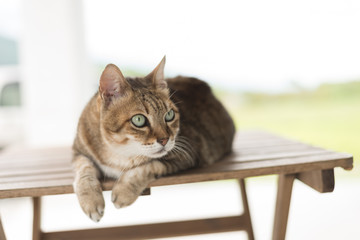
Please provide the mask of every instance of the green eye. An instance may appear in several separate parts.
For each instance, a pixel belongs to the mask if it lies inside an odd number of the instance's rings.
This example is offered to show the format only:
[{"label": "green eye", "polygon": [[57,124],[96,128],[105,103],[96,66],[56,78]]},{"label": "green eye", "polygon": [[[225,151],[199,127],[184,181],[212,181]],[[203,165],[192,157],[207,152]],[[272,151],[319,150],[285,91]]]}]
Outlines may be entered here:
[{"label": "green eye", "polygon": [[173,110],[171,109],[170,111],[166,113],[165,117],[165,121],[168,122],[173,120],[175,116],[175,114]]},{"label": "green eye", "polygon": [[137,127],[144,127],[146,123],[146,117],[140,114],[139,114],[137,115],[136,115],[131,118],[131,122]]}]

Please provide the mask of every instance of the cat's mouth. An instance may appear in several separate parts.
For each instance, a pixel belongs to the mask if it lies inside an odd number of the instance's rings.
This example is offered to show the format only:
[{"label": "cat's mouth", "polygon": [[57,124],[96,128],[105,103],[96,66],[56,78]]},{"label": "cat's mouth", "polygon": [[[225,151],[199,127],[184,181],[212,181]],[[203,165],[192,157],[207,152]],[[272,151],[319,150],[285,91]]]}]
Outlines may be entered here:
[{"label": "cat's mouth", "polygon": [[149,157],[152,158],[158,158],[163,157],[169,153],[173,148],[175,143],[174,143],[173,139],[171,142],[171,140],[164,146],[160,146],[160,144],[157,144],[155,148],[155,145],[154,148],[150,151],[148,151]]}]

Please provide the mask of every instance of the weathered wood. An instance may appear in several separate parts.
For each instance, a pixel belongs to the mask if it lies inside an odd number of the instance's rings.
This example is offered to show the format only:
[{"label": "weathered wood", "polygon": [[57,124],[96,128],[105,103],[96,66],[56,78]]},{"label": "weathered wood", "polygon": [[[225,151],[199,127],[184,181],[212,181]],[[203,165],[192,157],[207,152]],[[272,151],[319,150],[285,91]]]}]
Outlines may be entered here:
[{"label": "weathered wood", "polygon": [[320,150],[324,150],[324,149],[307,145],[297,144],[298,145],[288,146],[266,147],[247,149],[246,149],[236,146],[234,146],[234,151],[237,152],[241,153],[241,156],[245,156],[247,155],[254,156],[267,154],[278,153],[289,153],[303,151]]},{"label": "weathered wood", "polygon": [[15,169],[11,169],[3,170],[7,172],[2,174],[1,173],[0,179],[1,183],[5,179],[9,177],[30,176],[37,175],[50,174],[67,173],[71,173],[72,171],[71,167],[69,166],[53,166],[46,168],[35,168],[30,170],[30,169],[22,167],[21,168],[19,167]]},{"label": "weathered wood", "polygon": [[[35,149],[5,150],[0,154],[0,198],[21,197],[34,197],[34,239],[38,240],[43,239],[53,240],[58,239],[121,239],[142,239],[228,231],[246,230],[250,239],[254,239],[244,180],[239,180],[244,208],[244,214],[240,216],[157,224],[151,224],[114,228],[48,233],[42,233],[40,227],[41,223],[40,218],[41,214],[40,197],[47,195],[73,193],[72,186],[74,175],[71,169],[71,147],[60,147],[59,148]],[[333,168],[340,167],[349,170],[353,168],[353,157],[349,154],[333,152],[296,141],[287,139],[259,131],[246,131],[236,135],[233,153],[221,161],[210,166],[189,170],[176,174],[158,179],[151,183],[149,187],[217,180],[230,179],[243,179],[247,177],[274,174],[280,174],[275,216],[273,239],[280,240],[285,238],[291,196],[292,186],[295,176],[302,181],[320,192],[332,191],[334,185]],[[108,180],[102,183],[103,190],[111,190],[115,182]],[[150,195],[150,187],[143,192]],[[0,228],[0,239],[2,234]]]},{"label": "weathered wood", "polygon": [[1,182],[2,184],[20,182],[42,181],[61,179],[72,178],[74,177],[74,176],[73,172],[70,170],[71,171],[61,172],[48,172],[41,174],[28,175],[20,176],[10,176],[5,178],[1,178]]},{"label": "weathered wood", "polygon": [[[293,173],[314,171],[324,169],[332,169],[336,167],[342,167],[346,169],[351,169],[353,160],[351,155],[342,153],[338,153],[296,142],[295,146],[285,144],[287,140],[270,134],[261,134],[258,132],[251,138],[251,133],[239,134],[234,144],[234,153],[223,160],[213,165],[199,169],[191,170],[161,178],[153,182],[150,186],[158,186],[187,183],[225,179],[235,179],[272,174],[289,174]],[[0,155],[0,165],[4,167],[0,169],[0,198],[21,197],[32,197],[57,194],[69,193],[73,193],[72,185],[74,176],[70,166],[71,158],[71,148],[60,147],[51,149],[20,150],[18,156],[16,151],[8,151]],[[258,143],[258,148],[244,149],[238,146],[238,142],[246,142],[248,139],[253,144]],[[276,139],[285,145],[273,147],[269,147],[263,146]],[[109,181],[103,183],[104,190],[111,190],[113,182]]]},{"label": "weathered wood", "polygon": [[42,239],[41,222],[41,199],[40,197],[37,197],[33,198],[33,226],[32,239],[35,240],[40,240]]},{"label": "weathered wood", "polygon": [[62,232],[43,233],[43,240],[57,240],[61,239],[72,240],[84,239],[91,240],[119,240],[124,239],[128,240],[137,239],[148,239],[170,237],[190,235],[235,231],[244,230],[243,226],[246,226],[246,219],[242,216],[235,216],[233,217],[229,217],[206,219],[200,220],[184,221],[164,223],[149,224],[130,226],[108,228],[79,230]]},{"label": "weathered wood", "polygon": [[[36,182],[32,182],[31,184],[23,183],[25,184],[19,183],[14,183],[10,186],[14,186],[14,188],[0,190],[0,199],[3,198],[29,197],[37,197],[49,195],[67,194],[74,193],[72,183],[73,179],[71,178],[64,180],[59,180],[55,179],[53,180],[49,180],[45,183],[41,182],[42,181]],[[102,187],[104,191],[111,191],[114,183],[113,181],[103,182]],[[147,188],[141,195],[150,195],[150,188]],[[30,184],[30,187],[25,187]]]},{"label": "weathered wood", "polygon": [[6,240],[6,238],[4,230],[2,225],[1,218],[0,219],[0,240]]},{"label": "weathered wood", "polygon": [[289,210],[291,198],[293,184],[295,177],[294,173],[290,175],[280,175],[279,177],[278,184],[278,188],[276,204],[274,223],[273,234],[272,240],[284,240],[285,238],[288,219]]},{"label": "weathered wood", "polygon": [[141,194],[141,195],[146,196],[147,195],[151,195],[151,189],[150,188],[146,188]]},{"label": "weathered wood", "polygon": [[239,183],[241,194],[243,208],[243,212],[244,211],[242,215],[247,220],[245,221],[246,225],[243,227],[247,228],[244,230],[247,232],[249,240],[254,240],[254,236],[251,218],[250,213],[247,196],[245,183],[244,179],[240,179],[239,182]]},{"label": "weathered wood", "polygon": [[323,169],[330,169],[341,166],[345,169],[351,169],[353,160],[351,155],[335,155],[317,156],[308,156],[301,158],[292,158],[271,160],[243,163],[240,162],[229,164],[224,161],[205,168],[187,171],[186,174],[177,174],[169,176],[165,178],[161,178],[150,184],[150,186],[159,186],[186,183],[217,180],[224,179],[245,178],[255,176],[278,174],[291,174],[305,171],[309,171]]},{"label": "weathered wood", "polygon": [[297,173],[296,178],[317,191],[321,193],[332,192],[334,189],[335,184],[334,175],[334,170],[332,169],[329,169],[325,170],[318,170],[305,172]]}]

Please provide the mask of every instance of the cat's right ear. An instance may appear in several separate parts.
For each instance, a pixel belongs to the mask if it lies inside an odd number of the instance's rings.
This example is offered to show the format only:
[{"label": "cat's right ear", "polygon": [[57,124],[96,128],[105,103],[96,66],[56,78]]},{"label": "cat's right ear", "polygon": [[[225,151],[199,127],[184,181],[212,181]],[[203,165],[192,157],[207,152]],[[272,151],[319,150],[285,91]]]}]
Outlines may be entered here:
[{"label": "cat's right ear", "polygon": [[118,67],[116,65],[112,64],[108,64],[105,68],[100,78],[100,82],[99,91],[102,99],[104,100],[111,101],[112,99],[120,97],[126,95],[126,92],[130,90],[131,88],[129,84]]}]

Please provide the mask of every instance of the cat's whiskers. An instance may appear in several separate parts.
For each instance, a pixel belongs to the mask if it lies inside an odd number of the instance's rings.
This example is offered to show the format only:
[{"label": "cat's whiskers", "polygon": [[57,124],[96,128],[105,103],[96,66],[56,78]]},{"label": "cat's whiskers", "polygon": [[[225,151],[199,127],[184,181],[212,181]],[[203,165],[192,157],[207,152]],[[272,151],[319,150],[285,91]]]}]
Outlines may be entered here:
[{"label": "cat's whiskers", "polygon": [[184,158],[188,160],[194,159],[196,154],[193,148],[186,137],[179,136],[176,138],[175,145],[171,151],[172,152],[179,158]]},{"label": "cat's whiskers", "polygon": [[173,102],[173,104],[177,106],[179,104],[183,102],[181,101],[176,101],[178,102]]},{"label": "cat's whiskers", "polygon": [[172,101],[171,100],[171,98],[177,91],[178,90],[174,90],[172,94],[169,96],[168,100]]},{"label": "cat's whiskers", "polygon": [[174,147],[171,152],[172,153],[178,158],[181,159],[182,157],[180,152],[177,147]]}]

